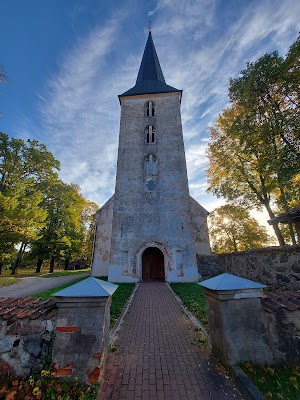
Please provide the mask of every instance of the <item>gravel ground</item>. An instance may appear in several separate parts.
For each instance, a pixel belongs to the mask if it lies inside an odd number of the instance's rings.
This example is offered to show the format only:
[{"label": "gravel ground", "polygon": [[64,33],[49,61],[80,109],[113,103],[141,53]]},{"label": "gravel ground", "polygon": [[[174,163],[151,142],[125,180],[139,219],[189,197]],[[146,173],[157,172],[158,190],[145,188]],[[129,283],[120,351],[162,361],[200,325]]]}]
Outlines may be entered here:
[{"label": "gravel ground", "polygon": [[78,274],[71,276],[65,276],[49,278],[37,277],[28,277],[22,278],[15,284],[11,285],[7,287],[0,288],[0,297],[9,298],[18,298],[27,297],[33,294],[45,291],[73,281],[83,277],[87,277],[90,275],[88,271],[87,273]]}]

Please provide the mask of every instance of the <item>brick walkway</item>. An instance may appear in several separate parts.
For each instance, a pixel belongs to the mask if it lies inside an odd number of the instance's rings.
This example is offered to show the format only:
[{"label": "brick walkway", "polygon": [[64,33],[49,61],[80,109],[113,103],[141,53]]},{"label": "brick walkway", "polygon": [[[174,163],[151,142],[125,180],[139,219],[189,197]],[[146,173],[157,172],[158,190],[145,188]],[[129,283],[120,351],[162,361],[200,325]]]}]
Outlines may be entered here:
[{"label": "brick walkway", "polygon": [[[225,378],[220,365],[216,363],[210,351],[201,349],[195,339],[195,330],[190,320],[183,314],[177,301],[165,283],[159,282],[151,283],[144,282],[140,285],[122,325],[119,333],[119,337],[115,344],[117,351],[109,354],[106,366],[105,380],[97,400],[112,399],[173,399],[196,399],[207,400],[240,399],[240,396],[229,379]],[[219,374],[214,367],[214,362],[216,368],[220,370]]]}]

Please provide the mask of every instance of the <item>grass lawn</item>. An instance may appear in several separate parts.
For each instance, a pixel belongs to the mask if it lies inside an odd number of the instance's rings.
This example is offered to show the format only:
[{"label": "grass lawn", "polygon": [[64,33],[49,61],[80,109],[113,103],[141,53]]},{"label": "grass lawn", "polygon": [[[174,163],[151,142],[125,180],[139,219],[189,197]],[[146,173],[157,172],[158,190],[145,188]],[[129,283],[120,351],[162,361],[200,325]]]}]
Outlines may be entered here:
[{"label": "grass lawn", "polygon": [[202,287],[195,283],[172,283],[171,287],[176,294],[180,297],[186,307],[202,324],[205,328],[208,333],[208,327],[207,310],[205,298],[203,292]]},{"label": "grass lawn", "polygon": [[1,275],[0,280],[0,287],[1,287],[9,286],[16,283],[20,281],[21,280],[13,277],[2,277]]},{"label": "grass lawn", "polygon": [[[90,272],[90,269],[76,270],[70,270],[66,271],[62,268],[57,267],[53,273],[49,273],[49,267],[43,267],[40,273],[35,273],[35,268],[21,268],[17,270],[16,277],[22,277],[37,276],[50,277],[65,276],[77,274],[86,272]],[[11,271],[9,270],[2,270],[2,273],[0,277],[12,277],[11,275]]]},{"label": "grass lawn", "polygon": [[71,270],[67,271],[63,270],[62,271],[58,271],[51,273],[43,274],[43,277],[47,278],[63,276],[67,276],[79,274],[83,273],[90,272],[90,271],[89,267],[88,269],[76,270]]},{"label": "grass lawn", "polygon": [[110,318],[110,323],[111,329],[119,317],[123,309],[135,286],[135,284],[133,283],[118,283],[119,286],[115,293],[113,294],[112,298],[112,302],[110,312],[111,313]]},{"label": "grass lawn", "polygon": [[272,367],[254,366],[249,363],[241,366],[241,367],[261,393],[264,394],[267,399],[273,399],[296,400],[300,400],[300,366],[283,366],[271,368]]},{"label": "grass lawn", "polygon": [[86,278],[80,278],[73,281],[57,287],[52,289],[50,289],[47,291],[46,291],[31,295],[32,298],[51,298],[52,294],[58,291],[75,284]]}]

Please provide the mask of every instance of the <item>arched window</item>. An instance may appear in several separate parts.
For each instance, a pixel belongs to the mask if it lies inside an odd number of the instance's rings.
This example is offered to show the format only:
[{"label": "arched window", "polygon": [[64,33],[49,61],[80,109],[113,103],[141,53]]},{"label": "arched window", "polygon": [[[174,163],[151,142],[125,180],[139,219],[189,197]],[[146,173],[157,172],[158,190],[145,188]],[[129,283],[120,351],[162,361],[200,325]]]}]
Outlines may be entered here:
[{"label": "arched window", "polygon": [[150,155],[145,158],[145,175],[146,177],[151,176],[156,176],[157,174],[157,159],[152,155]]},{"label": "arched window", "polygon": [[149,117],[156,115],[155,114],[155,106],[154,102],[150,101],[149,100],[146,104],[146,116]]},{"label": "arched window", "polygon": [[148,127],[147,125],[146,132],[146,143],[150,144],[151,143],[155,143],[155,138],[156,140],[155,136],[156,132],[154,127],[150,125]]}]

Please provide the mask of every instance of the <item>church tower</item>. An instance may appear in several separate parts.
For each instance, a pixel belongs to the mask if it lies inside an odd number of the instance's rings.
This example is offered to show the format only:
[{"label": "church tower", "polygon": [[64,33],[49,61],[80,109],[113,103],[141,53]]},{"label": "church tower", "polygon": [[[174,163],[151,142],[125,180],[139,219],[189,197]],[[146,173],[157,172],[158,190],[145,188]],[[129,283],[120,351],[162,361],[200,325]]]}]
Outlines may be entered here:
[{"label": "church tower", "polygon": [[97,213],[97,227],[92,266],[92,276],[108,276],[108,280],[114,282],[136,282],[142,280],[165,280],[169,282],[194,282],[199,280],[196,258],[196,247],[202,253],[209,253],[209,247],[206,220],[207,213],[189,194],[180,109],[182,91],[167,85],[162,72],[150,30],[135,86],[119,96],[121,108],[119,143],[115,194]]}]

